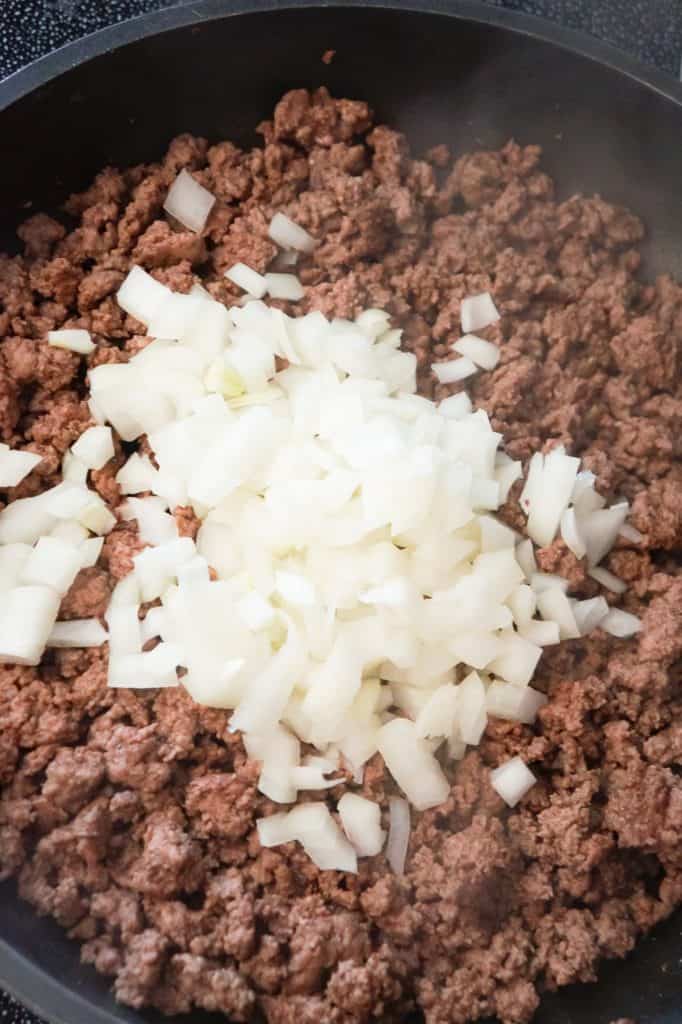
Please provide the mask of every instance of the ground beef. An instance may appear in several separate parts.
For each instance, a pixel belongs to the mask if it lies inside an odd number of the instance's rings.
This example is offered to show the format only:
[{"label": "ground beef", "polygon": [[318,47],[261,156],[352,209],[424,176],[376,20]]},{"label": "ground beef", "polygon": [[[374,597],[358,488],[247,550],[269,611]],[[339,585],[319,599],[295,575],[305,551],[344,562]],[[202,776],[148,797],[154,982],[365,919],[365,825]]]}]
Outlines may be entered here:
[{"label": "ground beef", "polygon": [[[133,1006],[153,1005],[170,1014],[204,1008],[243,1022],[260,1012],[272,1024],[351,1024],[401,1020],[417,1009],[429,1024],[461,1024],[494,1015],[504,1024],[529,1022],[543,990],[594,978],[600,958],[620,956],[682,901],[681,587],[675,559],[682,541],[681,430],[682,288],[668,277],[647,285],[637,277],[642,226],[634,215],[597,197],[557,199],[536,147],[509,142],[502,150],[453,156],[444,145],[415,160],[404,137],[373,122],[366,103],[333,99],[323,90],[289,92],[260,129],[266,145],[250,151],[180,135],[160,164],[102,171],[90,188],[66,203],[72,229],[39,214],[20,227],[24,256],[0,258],[0,436],[45,455],[22,493],[34,493],[57,478],[61,454],[88,423],[82,358],[45,345],[45,331],[66,324],[90,328],[99,344],[89,364],[123,361],[141,346],[140,327],[118,309],[113,296],[131,263],[139,261],[170,286],[186,292],[197,279],[226,302],[237,293],[221,274],[236,259],[265,271],[277,253],[266,233],[271,214],[282,208],[320,241],[298,264],[306,295],[296,308],[349,317],[367,305],[387,308],[417,359],[421,393],[438,398],[458,389],[437,384],[429,365],[449,356],[464,295],[491,288],[504,317],[483,333],[501,347],[499,367],[474,379],[471,391],[517,458],[562,441],[594,470],[605,495],[629,497],[642,542],[620,542],[607,564],[629,583],[624,605],[644,619],[638,639],[618,642],[601,633],[545,651],[536,682],[550,697],[533,728],[493,720],[481,745],[448,771],[453,785],[444,805],[414,817],[407,871],[398,879],[381,856],[361,861],[358,876],[318,871],[296,844],[261,850],[254,821],[275,808],[256,789],[257,768],[247,761],[240,737],[227,732],[227,712],[197,707],[183,691],[108,691],[105,651],[55,651],[37,669],[0,666],[0,877],[17,876],[20,893],[82,943],[83,959],[112,978],[116,997]],[[100,564],[81,573],[61,605],[64,617],[102,615],[112,588],[141,547],[134,523],[120,522],[105,541]],[[200,238],[165,220],[162,205],[170,180],[186,166],[218,199]],[[540,779],[516,810],[508,811],[489,785],[489,766],[519,753]],[[565,574],[578,595],[599,590],[559,540],[537,554],[543,570]],[[362,791],[384,803],[395,787],[377,756],[366,768]],[[92,479],[107,502],[120,500],[112,471]],[[174,512],[181,534],[194,536],[198,523],[189,508]],[[516,490],[502,515],[521,528]]]}]

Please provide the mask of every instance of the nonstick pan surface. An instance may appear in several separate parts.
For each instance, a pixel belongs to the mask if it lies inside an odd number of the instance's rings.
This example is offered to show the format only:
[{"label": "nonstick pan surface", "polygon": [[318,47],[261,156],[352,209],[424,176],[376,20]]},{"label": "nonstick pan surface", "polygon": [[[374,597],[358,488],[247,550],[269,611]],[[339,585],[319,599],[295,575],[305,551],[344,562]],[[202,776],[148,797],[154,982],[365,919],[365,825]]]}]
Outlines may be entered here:
[{"label": "nonstick pan surface", "polygon": [[[444,140],[456,153],[482,146],[498,146],[510,137],[544,146],[546,169],[556,177],[562,196],[577,191],[598,192],[639,212],[649,228],[645,273],[669,272],[682,277],[682,87],[603,44],[536,19],[462,0],[326,5],[297,0],[282,4],[254,1],[198,0],[191,4],[119,25],[60,50],[0,84],[0,135],[4,144],[0,167],[0,250],[15,248],[15,225],[33,211],[54,209],[106,164],[128,165],[158,157],[172,136],[185,131],[248,145],[257,142],[253,129],[287,88],[326,84],[334,94],[367,99],[380,118],[407,133],[415,153]],[[78,949],[53,922],[38,918],[9,882],[0,887],[0,984],[48,1020],[62,1024],[138,1024],[168,1020],[153,1012],[137,1012],[115,1004],[107,981],[79,963]],[[639,945],[627,961],[603,964],[597,985],[571,987],[544,999],[536,1024],[608,1024],[620,1017],[634,1017],[639,1024],[682,1023],[682,917],[679,913]],[[192,1024],[224,1024],[224,1018],[193,1013]],[[322,64],[321,55],[331,47],[337,51],[332,65]],[[173,1018],[170,1024],[189,1024],[189,1018]]]}]

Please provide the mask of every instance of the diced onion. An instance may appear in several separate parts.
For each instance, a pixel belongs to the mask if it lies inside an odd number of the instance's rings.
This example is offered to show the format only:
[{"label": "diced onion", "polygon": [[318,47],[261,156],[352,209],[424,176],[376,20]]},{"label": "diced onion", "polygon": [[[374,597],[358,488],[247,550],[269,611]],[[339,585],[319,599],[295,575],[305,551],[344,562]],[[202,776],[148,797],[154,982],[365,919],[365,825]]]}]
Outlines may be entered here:
[{"label": "diced onion", "polygon": [[199,233],[203,230],[216,198],[195,179],[184,167],[174,181],[167,195],[164,205],[164,209],[184,226],[195,233]]},{"label": "diced onion", "polygon": [[25,563],[22,573],[22,583],[49,586],[62,597],[70,588],[82,566],[82,557],[78,549],[54,536],[43,536],[39,540]]},{"label": "diced onion", "polygon": [[396,718],[384,725],[379,732],[378,742],[379,750],[390,773],[413,805],[419,810],[424,810],[442,803],[446,799],[449,792],[449,784],[440,766],[428,747],[426,742],[418,737],[414,723],[406,719]]},{"label": "diced onion", "polygon": [[265,280],[267,291],[271,298],[283,300],[297,301],[303,298],[304,294],[304,290],[299,278],[292,274],[282,273],[266,273]]},{"label": "diced onion", "polygon": [[50,346],[69,350],[79,354],[88,355],[94,351],[96,346],[92,341],[90,334],[87,330],[79,329],[63,329],[48,332],[47,339]]},{"label": "diced onion", "polygon": [[621,594],[625,592],[627,588],[626,583],[617,576],[601,566],[595,566],[588,570],[588,575],[597,582],[614,593]]},{"label": "diced onion", "polygon": [[515,807],[536,782],[536,778],[520,757],[517,756],[506,762],[491,772],[491,784],[508,806]]},{"label": "diced onion", "polygon": [[306,852],[317,866],[323,870],[338,870],[357,873],[357,857],[355,851],[332,817],[325,803],[312,802],[299,805],[287,813],[277,814],[257,821],[258,836],[262,846],[271,847],[294,841],[300,842]]},{"label": "diced onion", "polygon": [[498,321],[501,317],[489,292],[485,292],[462,299],[460,313],[462,331],[466,335],[486,327]]},{"label": "diced onion", "polygon": [[600,596],[587,600],[574,602],[573,607],[574,616],[580,632],[583,636],[587,635],[600,624],[609,612],[609,606],[604,597]]},{"label": "diced onion", "polygon": [[43,457],[33,452],[27,451],[10,450],[8,446],[0,445],[0,488],[9,488],[17,486],[41,461]]},{"label": "diced onion", "polygon": [[111,428],[107,426],[95,426],[87,429],[71,447],[72,454],[84,465],[90,470],[100,470],[115,455]]},{"label": "diced onion", "polygon": [[105,643],[108,637],[107,633],[96,618],[63,621],[55,623],[47,640],[47,646],[64,648],[79,647],[98,647]]},{"label": "diced onion", "polygon": [[49,586],[35,585],[14,587],[3,595],[0,617],[0,663],[31,665],[39,664],[49,636],[56,620],[60,602],[59,594]]},{"label": "diced onion", "polygon": [[338,809],[344,831],[359,856],[376,856],[383,847],[386,835],[381,826],[381,809],[379,804],[353,793],[347,792],[341,798],[338,804]]},{"label": "diced onion", "polygon": [[402,798],[391,797],[389,801],[389,831],[386,846],[386,858],[394,873],[399,876],[404,875],[410,836],[410,811],[408,802]]},{"label": "diced onion", "polygon": [[485,370],[492,370],[497,366],[500,356],[499,347],[493,343],[469,333],[454,343],[452,348],[461,355],[467,357],[479,367]]},{"label": "diced onion", "polygon": [[474,362],[469,358],[463,356],[449,361],[432,364],[432,369],[439,382],[443,384],[451,384],[465,379],[473,375],[477,372],[478,368]]},{"label": "diced onion", "polygon": [[620,530],[619,536],[626,540],[636,544],[640,543],[644,540],[644,536],[640,531],[630,524],[624,523]]},{"label": "diced onion", "polygon": [[233,283],[253,297],[259,299],[265,295],[267,288],[267,282],[265,277],[241,262],[234,265],[225,272],[225,277],[229,279]]},{"label": "diced onion", "polygon": [[611,635],[618,638],[627,638],[633,636],[642,629],[642,623],[639,618],[627,612],[620,609],[612,608],[600,622],[599,627],[606,632]]},{"label": "diced onion", "polygon": [[292,249],[304,252],[310,252],[314,248],[315,240],[307,231],[284,214],[279,212],[273,216],[268,229],[269,237],[278,245],[286,249]]}]

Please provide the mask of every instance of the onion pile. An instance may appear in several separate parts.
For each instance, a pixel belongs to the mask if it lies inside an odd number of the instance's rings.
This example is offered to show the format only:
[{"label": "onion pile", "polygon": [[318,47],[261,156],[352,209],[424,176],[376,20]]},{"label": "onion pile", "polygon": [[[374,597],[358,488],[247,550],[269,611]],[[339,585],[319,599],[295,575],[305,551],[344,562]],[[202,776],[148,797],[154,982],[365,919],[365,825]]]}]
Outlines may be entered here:
[{"label": "onion pile", "polygon": [[[416,361],[383,311],[370,308],[351,321],[327,319],[318,311],[294,319],[260,301],[262,295],[299,299],[303,289],[294,274],[259,274],[240,263],[226,275],[247,292],[247,301],[228,310],[197,285],[187,294],[176,294],[135,266],[117,295],[122,308],[146,326],[152,341],[125,364],[101,364],[89,372],[90,408],[97,425],[83,432],[63,461],[64,482],[41,495],[11,503],[0,514],[0,582],[6,609],[0,619],[0,659],[36,665],[46,646],[109,644],[109,686],[133,688],[183,686],[198,703],[231,710],[230,730],[241,730],[248,755],[262,765],[258,788],[274,802],[292,804],[300,791],[324,791],[340,781],[333,773],[343,767],[360,783],[364,765],[377,751],[411,804],[419,811],[441,804],[450,792],[442,759],[458,759],[483,736],[489,715],[531,724],[546,698],[530,686],[543,646],[585,634],[599,626],[621,638],[637,631],[640,621],[599,599],[578,602],[567,596],[568,581],[537,571],[532,542],[548,545],[559,532],[578,557],[586,556],[593,572],[625,526],[626,503],[607,509],[589,474],[561,448],[533,456],[521,500],[532,540],[524,540],[495,517],[523,467],[500,451],[501,437],[463,391],[437,404],[416,394]],[[116,586],[106,616],[108,634],[96,620],[57,623],[59,603],[81,567],[95,562],[114,517],[87,484],[87,471],[101,469],[114,453],[112,429],[127,443],[146,436],[155,457],[132,453],[115,478],[126,498],[117,515],[136,521],[145,549],[134,558],[134,571]],[[307,802],[257,823],[263,846],[298,840],[319,867],[354,871],[357,856],[374,856],[384,845],[380,806],[348,792],[338,804],[340,827],[323,801]],[[462,338],[453,345],[459,357],[433,367],[441,381],[455,381],[498,364],[498,347],[474,334],[500,317],[486,293],[462,302]],[[212,206],[202,187],[183,171],[170,192],[165,208],[192,230],[200,230]],[[400,799],[391,803],[387,855],[396,872],[403,871],[409,838],[409,807]],[[534,779],[517,758],[493,773],[493,785],[512,807]],[[289,250],[309,252],[315,240],[280,213],[271,223],[270,236]],[[0,451],[0,486],[30,471],[38,456]],[[172,510],[189,505],[202,522],[196,540],[179,536]],[[319,753],[302,757],[302,743]]]}]

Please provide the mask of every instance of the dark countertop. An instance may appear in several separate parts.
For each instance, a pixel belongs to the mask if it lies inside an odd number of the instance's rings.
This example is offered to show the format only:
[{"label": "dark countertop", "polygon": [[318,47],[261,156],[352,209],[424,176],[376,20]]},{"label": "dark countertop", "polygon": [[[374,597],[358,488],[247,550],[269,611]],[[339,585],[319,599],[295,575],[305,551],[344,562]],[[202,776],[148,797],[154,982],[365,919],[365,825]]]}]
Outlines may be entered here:
[{"label": "dark countertop", "polygon": [[[491,5],[520,11],[558,21],[569,27],[588,32],[627,51],[640,60],[679,77],[682,58],[682,2],[678,0],[487,0]],[[185,3],[189,0],[0,0],[0,80],[53,49],[98,29],[144,13]],[[0,991],[0,1024],[41,1024],[37,1019]]]}]

